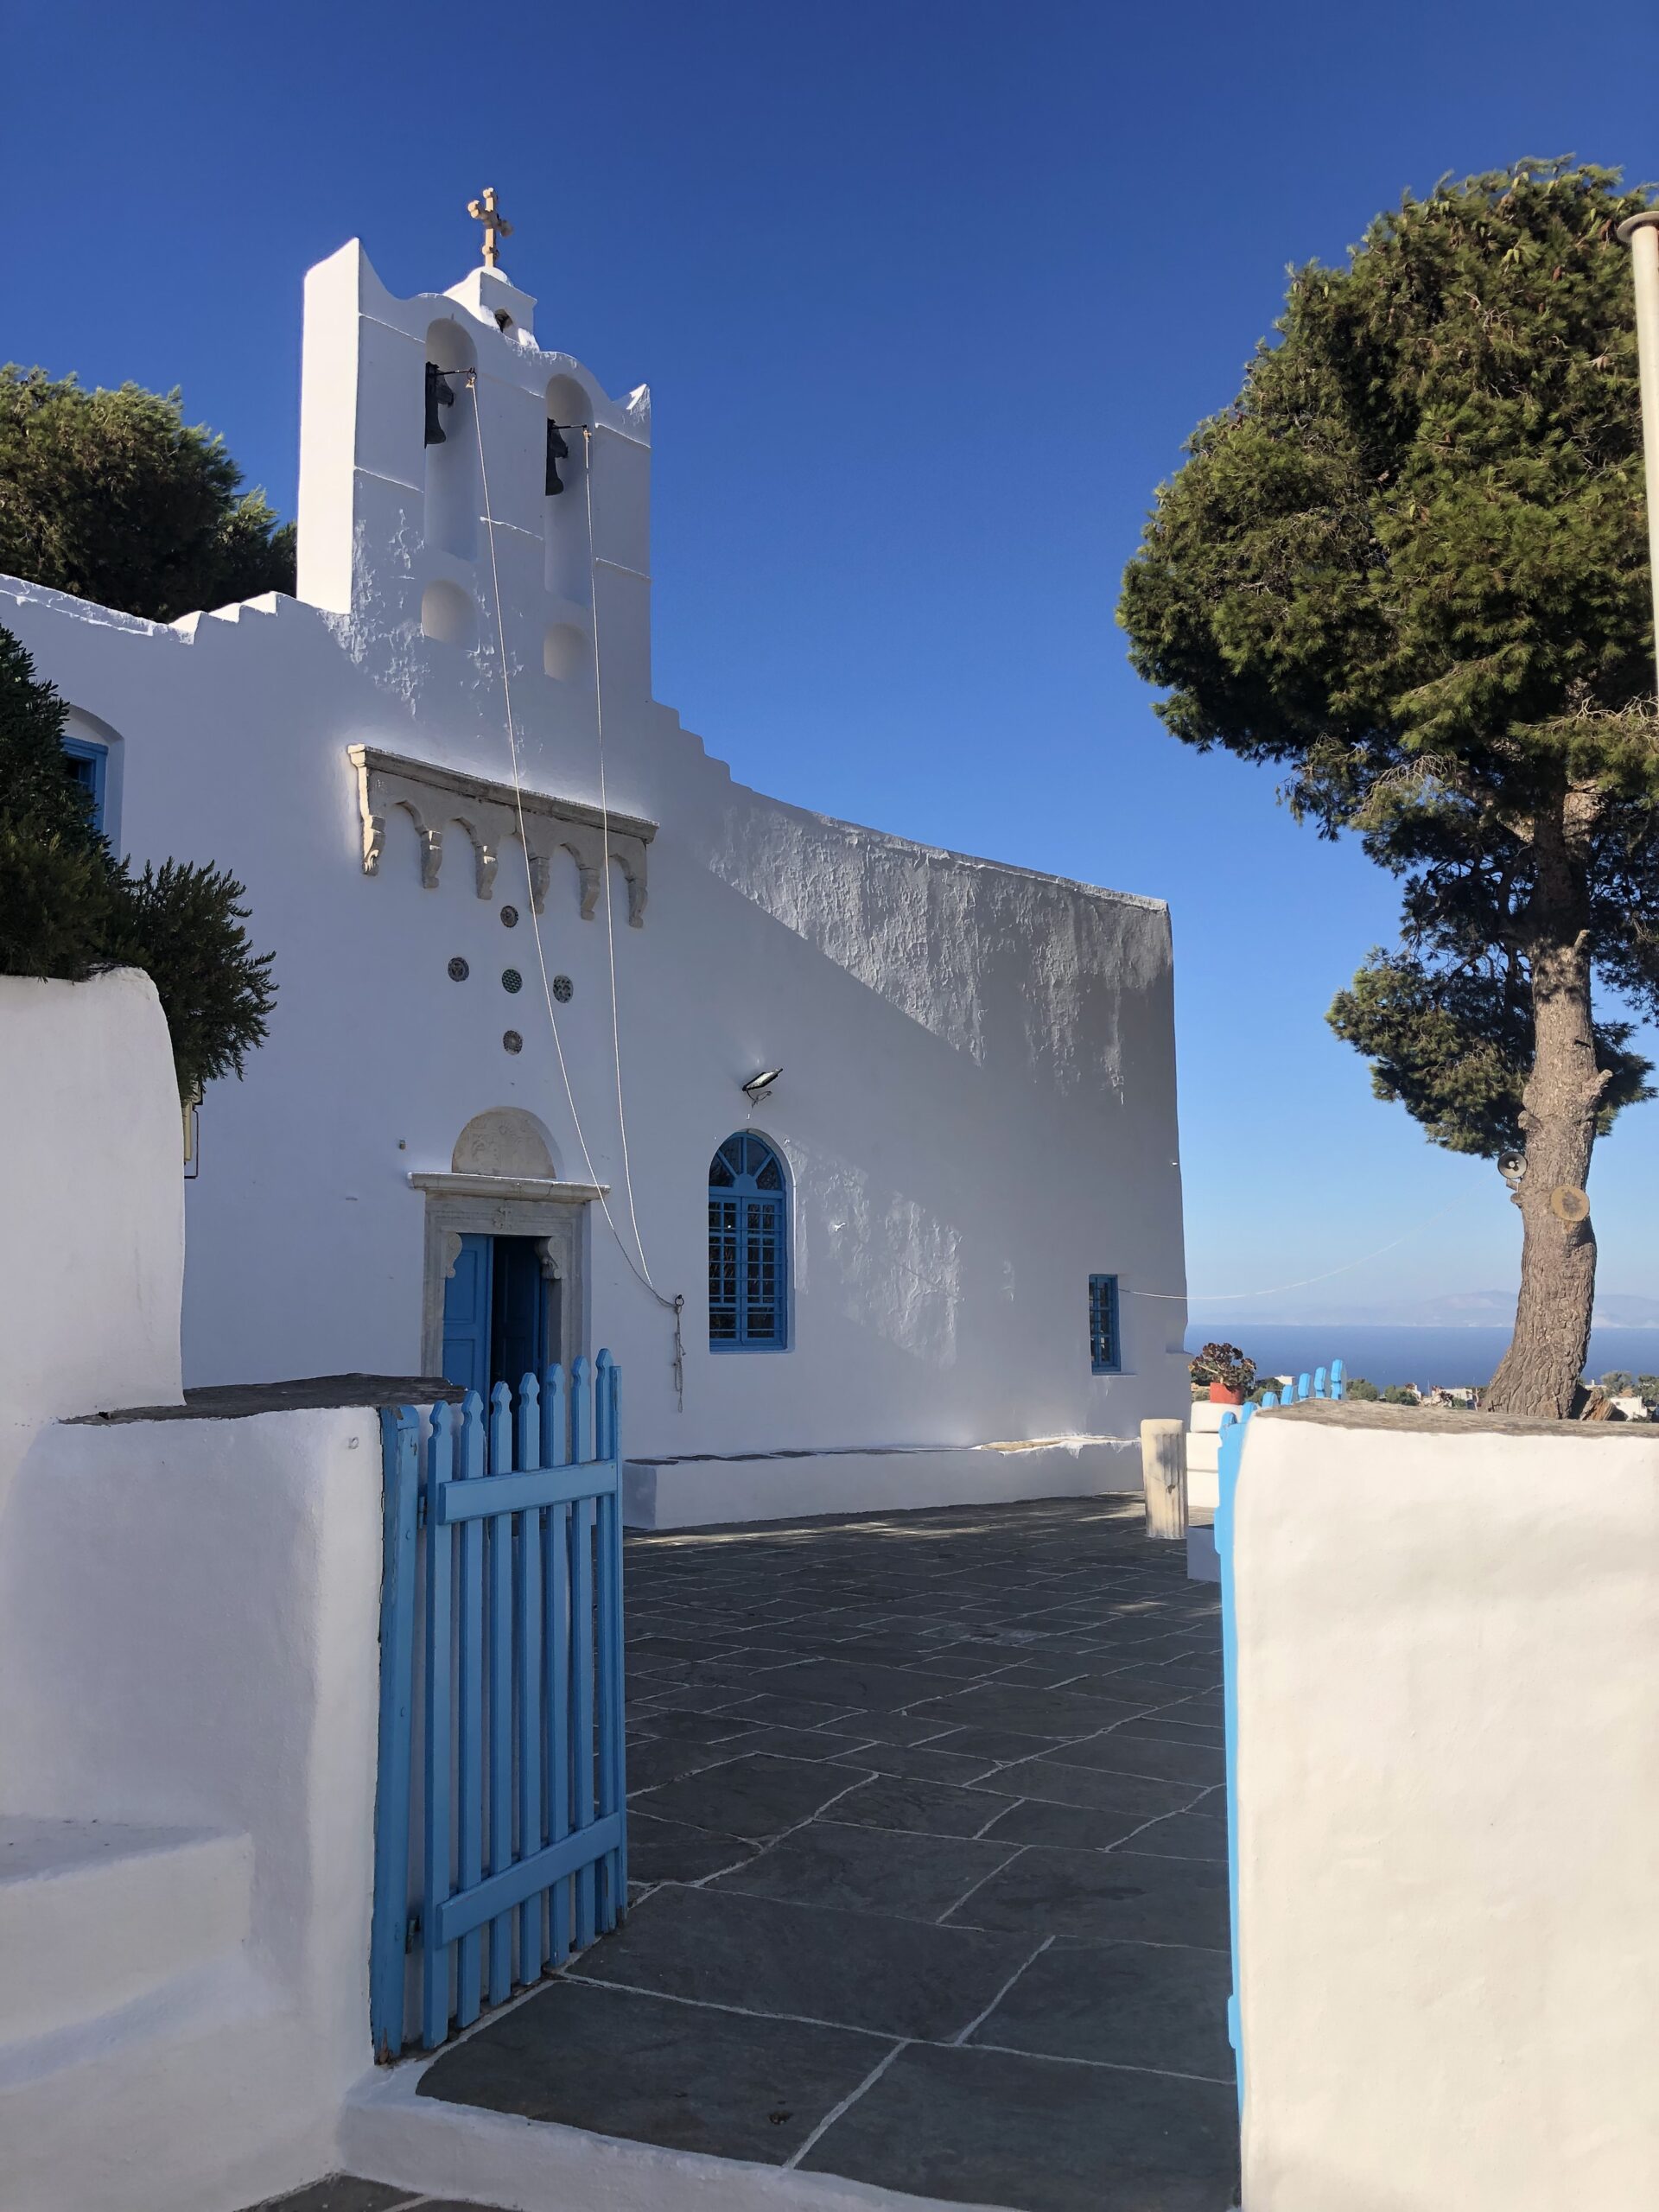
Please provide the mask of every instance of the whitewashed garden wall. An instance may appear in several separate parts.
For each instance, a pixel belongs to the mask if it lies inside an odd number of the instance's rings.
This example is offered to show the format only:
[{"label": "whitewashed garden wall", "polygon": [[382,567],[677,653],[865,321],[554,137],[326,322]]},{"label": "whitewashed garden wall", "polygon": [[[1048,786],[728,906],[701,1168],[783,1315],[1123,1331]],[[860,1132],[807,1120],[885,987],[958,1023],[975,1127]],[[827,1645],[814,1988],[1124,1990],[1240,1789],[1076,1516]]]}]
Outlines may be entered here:
[{"label": "whitewashed garden wall", "polygon": [[374,1415],[350,1408],[223,1420],[99,1421],[119,1407],[180,1408],[180,1287],[183,1254],[182,1127],[167,1029],[149,979],[124,971],[79,984],[0,979],[0,1204],[8,1233],[0,1314],[0,2202],[8,2212],[217,2212],[305,2181],[330,2164],[345,2092],[370,2064],[367,1987],[375,1759],[382,1469]]},{"label": "whitewashed garden wall", "polygon": [[1238,2008],[1243,2093],[1243,2201],[1249,2212],[1649,2212],[1659,2200],[1659,2094],[1652,2054],[1655,1961],[1659,1959],[1659,1435],[1644,1427],[1492,1420],[1465,1412],[1310,1403],[1253,1416],[1232,1506],[1231,1633]]}]

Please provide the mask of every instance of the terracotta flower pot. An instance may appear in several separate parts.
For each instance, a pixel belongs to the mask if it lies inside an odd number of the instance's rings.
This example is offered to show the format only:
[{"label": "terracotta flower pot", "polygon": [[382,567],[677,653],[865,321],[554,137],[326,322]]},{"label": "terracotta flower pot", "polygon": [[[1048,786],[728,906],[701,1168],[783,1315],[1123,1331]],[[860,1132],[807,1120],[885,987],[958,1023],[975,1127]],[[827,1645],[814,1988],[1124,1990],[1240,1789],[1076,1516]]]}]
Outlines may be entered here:
[{"label": "terracotta flower pot", "polygon": [[1242,1391],[1230,1388],[1220,1382],[1212,1381],[1209,1386],[1209,1402],[1217,1404],[1237,1406],[1243,1402],[1243,1395]]}]

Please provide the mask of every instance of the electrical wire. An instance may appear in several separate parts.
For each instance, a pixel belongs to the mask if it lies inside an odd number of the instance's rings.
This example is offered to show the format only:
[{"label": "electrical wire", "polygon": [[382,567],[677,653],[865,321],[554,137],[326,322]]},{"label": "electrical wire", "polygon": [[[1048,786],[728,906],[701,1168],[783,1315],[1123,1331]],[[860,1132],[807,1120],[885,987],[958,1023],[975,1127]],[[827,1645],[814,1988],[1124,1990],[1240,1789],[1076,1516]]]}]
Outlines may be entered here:
[{"label": "electrical wire", "polygon": [[[596,592],[593,600],[592,626],[604,901],[619,1132],[626,1201],[638,1263],[620,1232],[588,1148],[563,1051],[530,869],[531,850],[524,826],[520,765],[480,413],[477,402],[477,371],[465,372],[474,399],[474,414],[518,833],[525,865],[531,918],[545,1005],[562,1082],[589,1180],[597,1192],[607,1224],[631,1272],[658,1304],[675,1315],[672,1367],[678,1404],[683,1409],[684,1357],[682,1329],[684,1294],[665,1296],[652,1280],[639,1224],[632,1177],[622,1076],[609,839],[601,652]],[[1154,1302],[1244,1302],[1322,1283],[1382,1255],[1472,1199],[1464,1196],[1376,1249],[1320,1274],[1265,1289],[1224,1293],[1153,1293],[1129,1288],[1127,1295]],[[571,425],[582,430],[586,514],[591,574],[593,538],[592,425]]]},{"label": "electrical wire", "polygon": [[[635,1218],[634,1232],[640,1255],[637,1265],[619,1229],[587,1145],[563,1048],[541,930],[524,820],[519,749],[513,709],[487,468],[478,398],[476,370],[468,370],[465,378],[474,398],[473,414],[477,448],[518,829],[525,868],[529,910],[544,1001],[563,1089],[585,1166],[613,1236],[630,1271],[658,1304],[674,1316],[672,1370],[678,1406],[683,1411],[684,1364],[682,1319],[685,1301],[683,1293],[666,1297],[651,1280]],[[604,777],[601,708],[601,803],[607,931],[611,922],[608,828]],[[619,1044],[615,989],[613,938],[610,947],[613,1044]],[[597,594],[593,608],[596,706],[598,702]],[[633,1211],[631,1177],[627,1176],[626,1127],[622,1128],[622,1147],[630,1213]],[[590,562],[592,542],[591,480],[588,488]],[[623,1115],[620,1055],[618,1060],[619,1122]]]},{"label": "electrical wire", "polygon": [[[592,630],[602,858],[602,878],[608,962],[618,1117],[625,1189],[634,1239],[646,1278],[650,1272],[639,1226],[632,1185],[623,1096],[610,857],[597,589],[594,589]],[[583,425],[586,511],[591,576],[594,540],[592,478],[593,427]]]},{"label": "electrical wire", "polygon": [[1448,1214],[1472,1204],[1477,1194],[1471,1193],[1460,1197],[1393,1240],[1370,1252],[1321,1274],[1266,1289],[1222,1294],[1158,1294],[1130,1289],[1122,1294],[1161,1302],[1237,1302],[1278,1295],[1288,1291],[1313,1285],[1364,1265],[1416,1236]]}]

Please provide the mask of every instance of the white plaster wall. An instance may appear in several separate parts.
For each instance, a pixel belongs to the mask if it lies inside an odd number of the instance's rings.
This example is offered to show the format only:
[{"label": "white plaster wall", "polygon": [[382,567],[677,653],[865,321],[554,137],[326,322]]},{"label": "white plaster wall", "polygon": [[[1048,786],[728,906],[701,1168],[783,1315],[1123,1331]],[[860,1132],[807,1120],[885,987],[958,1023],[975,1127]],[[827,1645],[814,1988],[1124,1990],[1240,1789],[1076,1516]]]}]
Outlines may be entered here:
[{"label": "white plaster wall", "polygon": [[5,1266],[0,1269],[0,1424],[10,1431],[13,1454],[34,1422],[118,1405],[179,1403],[181,1397],[179,1312],[183,1258],[182,1126],[168,1032],[153,983],[137,970],[116,970],[79,984],[0,976],[0,1217],[4,1223]]},{"label": "white plaster wall", "polygon": [[1648,2212],[1659,2200],[1659,2097],[1652,2056],[1655,1961],[1659,1959],[1659,1439],[1603,1425],[1483,1424],[1478,1415],[1307,1407],[1257,1414],[1249,1426],[1237,1495],[1239,1950],[1246,2087],[1243,2202],[1249,2212]]},{"label": "white plaster wall", "polygon": [[[542,930],[548,967],[575,984],[558,1020],[575,1108],[565,1097],[539,981],[519,849],[504,849],[493,901],[476,897],[469,849],[453,828],[437,888],[422,889],[414,828],[394,812],[377,877],[365,878],[350,744],[365,743],[505,779],[512,774],[486,561],[462,563],[423,543],[420,382],[428,323],[455,315],[475,346],[524,782],[591,804],[601,794],[591,673],[549,677],[542,645],[548,622],[601,626],[608,803],[658,823],[643,928],[616,920],[614,957],[632,1190],[649,1270],[662,1292],[687,1297],[685,1411],[671,1389],[670,1321],[632,1277],[597,1209],[590,1225],[588,1348],[607,1342],[625,1367],[626,1443],[631,1455],[1136,1433],[1141,1417],[1184,1410],[1183,1306],[1122,1298],[1127,1373],[1090,1374],[1086,1277],[1116,1271],[1127,1293],[1183,1291],[1169,917],[1164,906],[917,846],[785,806],[740,786],[650,694],[646,395],[612,402],[568,354],[543,352],[441,295],[393,302],[353,247],[315,271],[308,294],[301,580],[322,606],[272,599],[161,629],[20,585],[0,585],[0,613],[72,702],[118,729],[124,744],[124,837],[134,855],[216,859],[246,883],[256,943],[275,949],[280,993],[270,1043],[203,1108],[201,1174],[190,1186],[185,1372],[195,1382],[419,1367],[423,1205],[408,1171],[445,1168],[463,1124],[493,1106],[526,1106],[547,1125],[566,1176],[602,1181],[627,1231],[605,919],[580,920],[573,864],[556,862]],[[783,1150],[793,1182],[793,1341],[783,1354],[710,1355],[706,1337],[706,1173],[715,1146],[750,1118],[741,1080],[778,1064],[785,1075],[753,1120]],[[588,391],[595,422],[594,604],[577,607],[547,590],[543,524],[541,469],[546,383],[556,374]],[[463,585],[480,617],[467,649],[419,635],[420,591],[436,575]],[[499,980],[510,964],[528,979],[515,998]]]},{"label": "white plaster wall", "polygon": [[1219,1433],[1223,1415],[1239,1409],[1211,1403],[1207,1399],[1193,1399],[1189,1411],[1186,1445],[1189,1509],[1213,1513],[1218,1500],[1218,1459]]},{"label": "white plaster wall", "polygon": [[880,1510],[918,1510],[1011,1500],[1138,1493],[1141,1481],[1138,1452],[1127,1440],[1074,1440],[1064,1445],[1037,1445],[1011,1452],[977,1447],[828,1452],[779,1459],[738,1457],[663,1463],[629,1461],[625,1465],[624,1522],[630,1528],[653,1529]]},{"label": "white plaster wall", "polygon": [[[608,1342],[627,1370],[628,1448],[642,1455],[812,1444],[975,1442],[1033,1435],[1123,1433],[1183,1404],[1180,1306],[1122,1300],[1128,1373],[1094,1378],[1086,1357],[1086,1276],[1099,1270],[1160,1293],[1182,1288],[1168,918],[1162,907],[910,847],[778,806],[738,787],[656,708],[608,738],[612,803],[659,820],[644,928],[616,928],[616,966],[634,1197],[655,1281],[688,1297],[686,1412],[673,1405],[667,1319],[633,1281],[601,1218],[591,1237],[589,1343]],[[446,1167],[460,1128],[492,1106],[526,1105],[548,1125],[567,1174],[587,1173],[554,1052],[528,927],[502,928],[500,904],[529,906],[508,848],[493,903],[477,899],[465,850],[451,852],[436,890],[421,889],[413,828],[394,816],[378,876],[364,877],[348,743],[364,741],[504,773],[505,747],[477,656],[436,645],[419,721],[315,612],[292,603],[147,635],[21,588],[0,611],[66,692],[124,727],[126,841],[134,855],[219,860],[246,881],[257,944],[275,948],[280,995],[270,1042],[204,1106],[200,1177],[190,1185],[186,1378],[197,1382],[418,1368],[423,1209],[407,1172]],[[784,1150],[794,1182],[794,1345],[785,1355],[711,1356],[706,1342],[705,1173],[715,1147],[749,1115],[738,1084],[759,1066],[782,1064],[785,1076],[754,1120]],[[556,868],[543,927],[548,964],[575,982],[561,1037],[593,1167],[625,1224],[603,918],[582,923],[569,863]],[[597,797],[589,702],[533,671],[518,689],[528,782],[569,797]],[[532,980],[511,1000],[498,978],[510,963]],[[474,969],[464,986],[445,974],[458,952]],[[516,1059],[500,1044],[509,1024],[526,1039]]]},{"label": "white plaster wall", "polygon": [[[103,2206],[215,2211],[307,2180],[328,2165],[345,2091],[371,2063],[367,1991],[378,1698],[380,1454],[373,1414],[350,1409],[41,1428],[16,1471],[0,1523],[0,1811],[246,1837],[251,1847],[251,1903],[245,1955],[213,2040],[229,2064],[175,2065],[125,2115],[117,2094],[105,2119],[99,2101],[20,2200],[67,2212]],[[124,2058],[117,2037],[105,2058],[118,2092],[143,2057],[143,2042]],[[182,1998],[157,2011],[155,2034],[171,2033]],[[149,2160],[134,2158],[133,2130],[156,2136]],[[192,1961],[190,1929],[179,1927],[178,1957]]]}]

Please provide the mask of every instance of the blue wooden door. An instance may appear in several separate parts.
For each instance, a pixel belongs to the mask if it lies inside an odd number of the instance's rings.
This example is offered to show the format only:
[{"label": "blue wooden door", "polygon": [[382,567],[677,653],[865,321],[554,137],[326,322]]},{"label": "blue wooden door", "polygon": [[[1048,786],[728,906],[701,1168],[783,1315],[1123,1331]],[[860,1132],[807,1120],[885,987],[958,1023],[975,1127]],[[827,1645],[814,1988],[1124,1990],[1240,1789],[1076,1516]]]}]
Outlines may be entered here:
[{"label": "blue wooden door", "polygon": [[493,1239],[486,1234],[465,1234],[452,1272],[446,1285],[442,1347],[442,1372],[446,1380],[464,1389],[475,1390],[486,1403],[492,1386],[491,1359],[493,1257]]},{"label": "blue wooden door", "polygon": [[494,1240],[491,1324],[490,1385],[504,1380],[516,1397],[527,1372],[538,1376],[550,1357],[547,1284],[536,1242],[525,1237],[501,1237]]}]

